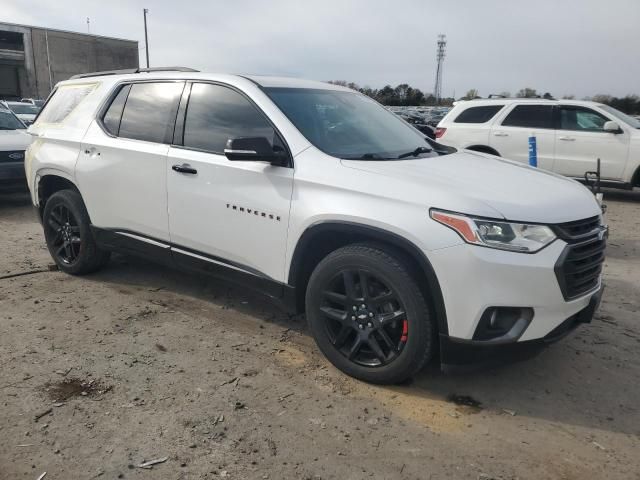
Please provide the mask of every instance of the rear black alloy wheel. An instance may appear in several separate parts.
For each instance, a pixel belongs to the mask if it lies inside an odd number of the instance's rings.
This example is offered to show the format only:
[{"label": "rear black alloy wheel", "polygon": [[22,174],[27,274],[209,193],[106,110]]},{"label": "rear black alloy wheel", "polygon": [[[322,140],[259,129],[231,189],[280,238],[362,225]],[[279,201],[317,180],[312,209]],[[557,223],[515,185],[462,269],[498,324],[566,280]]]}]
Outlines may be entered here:
[{"label": "rear black alloy wheel", "polygon": [[79,192],[71,190],[61,190],[53,194],[45,202],[42,219],[46,242],[51,255],[60,270],[70,274],[79,275],[90,273],[96,271],[108,262],[110,253],[98,247],[91,229],[91,223],[85,205]]},{"label": "rear black alloy wheel", "polygon": [[383,281],[369,271],[362,269],[345,269],[338,273],[330,282],[323,294],[324,300],[319,309],[325,318],[327,334],[334,347],[347,358],[356,364],[368,367],[379,367],[393,362],[399,355],[408,339],[408,326],[405,309],[397,294]]},{"label": "rear black alloy wheel", "polygon": [[399,383],[416,374],[432,356],[435,349],[436,329],[424,294],[409,261],[403,253],[385,245],[363,243],[345,246],[336,250],[320,261],[311,275],[306,292],[306,313],[310,329],[318,346],[326,356],[337,368],[354,377],[368,382],[384,384]]},{"label": "rear black alloy wheel", "polygon": [[51,239],[52,254],[62,263],[68,265],[72,265],[78,260],[82,242],[80,227],[78,221],[68,207],[63,204],[58,204],[50,212],[45,228],[49,230],[47,237]]}]

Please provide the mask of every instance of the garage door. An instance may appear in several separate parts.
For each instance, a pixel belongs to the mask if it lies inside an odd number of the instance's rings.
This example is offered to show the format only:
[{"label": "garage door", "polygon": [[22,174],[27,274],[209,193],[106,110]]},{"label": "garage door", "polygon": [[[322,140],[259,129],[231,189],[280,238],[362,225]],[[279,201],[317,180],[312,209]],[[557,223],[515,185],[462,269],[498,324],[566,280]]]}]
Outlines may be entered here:
[{"label": "garage door", "polygon": [[0,98],[11,99],[16,98],[20,98],[20,92],[19,88],[17,67],[10,65],[0,65]]}]

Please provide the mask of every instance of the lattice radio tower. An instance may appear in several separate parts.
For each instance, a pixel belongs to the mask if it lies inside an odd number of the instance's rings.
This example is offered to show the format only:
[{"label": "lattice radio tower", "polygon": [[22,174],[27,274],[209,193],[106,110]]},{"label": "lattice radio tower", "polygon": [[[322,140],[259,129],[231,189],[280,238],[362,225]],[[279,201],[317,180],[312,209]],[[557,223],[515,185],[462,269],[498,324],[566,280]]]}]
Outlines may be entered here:
[{"label": "lattice radio tower", "polygon": [[442,80],[443,64],[445,56],[446,46],[447,42],[446,39],[446,35],[440,34],[437,41],[437,64],[436,77],[434,91],[434,95],[437,103],[439,104],[441,99],[442,87]]}]

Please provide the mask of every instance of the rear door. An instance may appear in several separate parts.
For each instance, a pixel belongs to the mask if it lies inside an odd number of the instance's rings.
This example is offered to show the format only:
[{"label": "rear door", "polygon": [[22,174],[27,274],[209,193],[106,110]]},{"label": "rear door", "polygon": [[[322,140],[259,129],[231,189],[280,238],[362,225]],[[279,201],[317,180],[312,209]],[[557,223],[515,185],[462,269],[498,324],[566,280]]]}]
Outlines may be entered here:
[{"label": "rear door", "polygon": [[[168,191],[169,225],[174,259],[184,266],[199,268],[214,273],[222,267],[221,273],[228,274],[230,269],[258,280],[275,280],[283,282],[289,212],[293,186],[293,168],[277,166],[257,161],[229,161],[223,153],[228,138],[249,137],[266,137],[272,145],[287,149],[281,137],[264,113],[243,93],[226,85],[195,82],[192,86],[186,109],[181,106],[178,123],[184,122],[183,134],[170,149],[165,170],[168,175]],[[174,166],[180,167],[181,171],[175,171]]]},{"label": "rear door", "polygon": [[170,81],[135,83],[119,87],[102,117],[92,123],[84,139],[76,169],[76,175],[93,224],[98,227],[149,243],[169,240],[168,230],[166,157],[173,134],[176,112],[185,82]]},{"label": "rear door", "polygon": [[628,156],[630,138],[628,133],[624,132],[617,134],[603,131],[604,124],[611,119],[593,109],[585,107],[572,105],[560,105],[558,115],[558,127],[556,141],[556,159],[555,168],[558,173],[575,177],[583,177],[586,171],[596,171],[597,159],[601,158],[601,174],[602,178],[617,180],[622,179]]},{"label": "rear door", "polygon": [[528,164],[529,159],[528,146],[528,139],[533,134],[536,138],[538,167],[549,170],[554,170],[555,135],[553,119],[553,104],[547,103],[527,103],[525,104],[517,104],[510,109],[503,112],[501,118],[496,119],[490,133],[489,143],[502,157]]}]

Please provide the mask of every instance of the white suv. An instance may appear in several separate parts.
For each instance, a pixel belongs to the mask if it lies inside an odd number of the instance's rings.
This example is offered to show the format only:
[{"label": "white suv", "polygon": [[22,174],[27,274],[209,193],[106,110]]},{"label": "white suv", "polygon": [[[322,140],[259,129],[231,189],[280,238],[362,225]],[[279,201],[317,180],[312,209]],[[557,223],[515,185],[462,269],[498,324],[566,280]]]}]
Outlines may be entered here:
[{"label": "white suv", "polygon": [[588,101],[530,99],[490,99],[485,100],[460,101],[438,125],[436,136],[439,142],[458,148],[464,148],[500,156],[521,162],[528,163],[528,138],[532,133],[536,135],[538,167],[574,178],[583,180],[586,172],[596,170],[597,159],[601,158],[601,177],[605,186],[627,189],[640,186],[640,121],[606,105]]},{"label": "white suv", "polygon": [[35,138],[27,154],[26,170],[33,202],[40,212],[48,248],[61,271],[82,275],[104,266],[113,250],[223,277],[262,291],[298,312],[305,311],[311,331],[321,350],[338,368],[358,378],[377,383],[399,382],[417,372],[438,351],[443,365],[478,363],[507,353],[532,352],[583,322],[590,321],[601,295],[601,273],[605,244],[600,207],[588,190],[576,182],[484,154],[461,152],[435,143],[371,99],[349,89],[318,82],[291,79],[210,74],[182,71],[95,74],[59,83],[30,132]]}]

